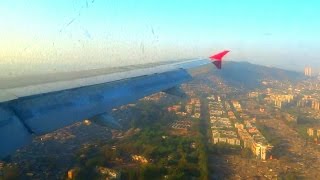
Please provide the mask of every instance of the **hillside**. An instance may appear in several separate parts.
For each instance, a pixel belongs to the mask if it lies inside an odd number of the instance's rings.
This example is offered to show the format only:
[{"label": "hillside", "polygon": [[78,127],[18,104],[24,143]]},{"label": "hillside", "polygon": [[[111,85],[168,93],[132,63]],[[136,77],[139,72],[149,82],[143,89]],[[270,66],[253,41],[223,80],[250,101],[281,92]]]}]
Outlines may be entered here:
[{"label": "hillside", "polygon": [[230,61],[228,62],[224,62],[221,70],[213,70],[213,74],[223,79],[229,85],[245,87],[251,89],[255,88],[261,85],[261,80],[274,80],[285,81],[296,82],[305,78],[303,75],[304,74],[293,71],[285,70],[273,67],[270,67],[253,64],[246,62],[234,62]]}]

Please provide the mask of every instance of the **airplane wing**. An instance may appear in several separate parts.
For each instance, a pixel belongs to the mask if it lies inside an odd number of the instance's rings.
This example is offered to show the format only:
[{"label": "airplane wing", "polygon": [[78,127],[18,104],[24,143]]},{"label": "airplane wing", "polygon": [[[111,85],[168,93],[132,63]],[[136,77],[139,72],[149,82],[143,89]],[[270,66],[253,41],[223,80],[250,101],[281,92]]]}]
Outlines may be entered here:
[{"label": "airplane wing", "polygon": [[222,65],[222,58],[230,51],[225,50],[227,51],[224,51],[220,53],[213,55],[209,57],[213,64],[219,69],[221,69]]},{"label": "airplane wing", "polygon": [[178,96],[182,94],[178,89],[178,85],[192,79],[193,73],[196,69],[211,64],[213,60],[221,59],[226,53],[222,54],[220,53],[207,59],[196,59],[162,63],[155,63],[114,68],[110,68],[73,72],[68,72],[56,74],[50,74],[34,76],[28,76],[16,78],[0,78],[0,159],[13,152],[17,149],[31,142],[33,136],[45,134],[85,119],[89,119],[98,124],[107,124],[112,118],[106,112],[116,107],[134,102],[141,98],[161,91]]}]

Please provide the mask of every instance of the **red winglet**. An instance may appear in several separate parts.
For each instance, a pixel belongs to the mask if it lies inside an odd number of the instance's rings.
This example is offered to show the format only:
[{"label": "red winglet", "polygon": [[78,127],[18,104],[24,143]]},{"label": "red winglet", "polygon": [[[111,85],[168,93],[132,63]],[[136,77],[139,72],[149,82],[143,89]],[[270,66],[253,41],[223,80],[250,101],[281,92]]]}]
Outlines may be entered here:
[{"label": "red winglet", "polygon": [[221,66],[222,58],[230,51],[226,50],[224,51],[219,53],[211,56],[209,57],[214,65],[219,69],[221,69]]}]

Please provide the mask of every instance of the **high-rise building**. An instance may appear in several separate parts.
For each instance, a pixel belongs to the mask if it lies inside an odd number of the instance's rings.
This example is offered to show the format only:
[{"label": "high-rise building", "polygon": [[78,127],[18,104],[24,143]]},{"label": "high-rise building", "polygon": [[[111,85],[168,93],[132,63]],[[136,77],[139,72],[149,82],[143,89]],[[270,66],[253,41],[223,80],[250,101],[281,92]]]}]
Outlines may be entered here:
[{"label": "high-rise building", "polygon": [[276,100],[274,101],[275,107],[281,108],[282,106],[282,102],[280,100]]},{"label": "high-rise building", "polygon": [[312,107],[311,105],[312,109],[319,110],[320,110],[320,104],[318,100],[312,100]]},{"label": "high-rise building", "polygon": [[311,67],[308,66],[304,68],[304,72],[305,76],[307,76],[311,77],[312,75],[312,71]]},{"label": "high-rise building", "polygon": [[314,129],[312,128],[308,128],[307,131],[307,133],[311,138],[314,134]]}]

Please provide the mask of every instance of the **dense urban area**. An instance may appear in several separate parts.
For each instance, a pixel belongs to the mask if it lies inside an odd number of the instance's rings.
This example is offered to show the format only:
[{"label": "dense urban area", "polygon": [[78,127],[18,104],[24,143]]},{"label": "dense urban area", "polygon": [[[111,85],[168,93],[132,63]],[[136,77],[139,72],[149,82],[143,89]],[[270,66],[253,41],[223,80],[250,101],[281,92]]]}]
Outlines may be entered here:
[{"label": "dense urban area", "polygon": [[130,104],[114,109],[110,112],[119,122],[119,126],[101,127],[87,120],[46,135],[34,138],[33,144],[19,150],[11,156],[0,162],[0,179],[88,179],[102,179],[251,179],[320,179],[320,81],[317,77],[311,76],[311,68],[307,67],[305,71],[305,77],[298,81],[280,80],[268,77],[259,80],[259,85],[255,87],[238,86],[225,80],[223,77],[210,74],[201,75],[188,83],[181,86],[188,97],[178,98],[161,92],[144,98],[135,104]]}]

